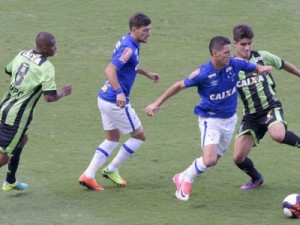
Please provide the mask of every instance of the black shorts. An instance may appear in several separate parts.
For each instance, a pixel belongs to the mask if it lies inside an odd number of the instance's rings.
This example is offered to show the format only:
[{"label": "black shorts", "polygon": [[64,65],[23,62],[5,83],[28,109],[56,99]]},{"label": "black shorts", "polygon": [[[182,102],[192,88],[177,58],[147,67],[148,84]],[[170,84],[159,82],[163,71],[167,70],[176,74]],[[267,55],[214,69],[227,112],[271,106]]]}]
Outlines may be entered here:
[{"label": "black shorts", "polygon": [[281,122],[286,126],[286,122],[284,120],[284,115],[282,107],[277,107],[273,108],[267,109],[261,112],[251,114],[247,114],[243,116],[241,123],[241,124],[236,135],[236,139],[237,138],[243,135],[250,135],[252,136],[255,143],[256,144],[260,143],[259,142],[264,136],[268,130],[268,128],[274,124]]},{"label": "black shorts", "polygon": [[17,148],[25,134],[27,129],[25,128],[20,128],[16,126],[13,126],[2,123],[0,123],[0,151],[6,153],[10,158],[13,154],[13,151]]}]

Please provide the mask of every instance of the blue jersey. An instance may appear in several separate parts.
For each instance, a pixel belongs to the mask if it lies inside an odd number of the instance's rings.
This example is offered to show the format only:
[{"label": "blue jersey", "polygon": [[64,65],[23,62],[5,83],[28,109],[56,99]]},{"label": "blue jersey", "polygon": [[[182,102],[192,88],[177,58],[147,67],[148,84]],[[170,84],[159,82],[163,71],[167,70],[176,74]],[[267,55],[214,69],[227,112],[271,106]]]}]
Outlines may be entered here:
[{"label": "blue jersey", "polygon": [[198,86],[198,93],[201,98],[200,105],[195,106],[194,113],[197,115],[205,117],[222,118],[227,118],[232,116],[236,113],[237,103],[237,86],[238,75],[240,70],[247,72],[251,72],[255,70],[256,65],[248,62],[249,61],[231,58],[229,62],[223,69],[219,70],[214,67],[210,61],[202,65],[189,76],[184,79],[185,88],[186,87]]},{"label": "blue jersey", "polygon": [[[112,57],[111,62],[113,64],[118,68],[116,75],[119,83],[126,97],[127,104],[129,102],[129,98],[131,89],[134,83],[136,77],[139,64],[139,58],[140,44],[136,40],[131,37],[129,33],[124,36],[116,43]],[[110,102],[115,103],[117,94],[115,92],[113,88],[107,80],[102,86],[99,91],[98,96],[103,99]]]}]

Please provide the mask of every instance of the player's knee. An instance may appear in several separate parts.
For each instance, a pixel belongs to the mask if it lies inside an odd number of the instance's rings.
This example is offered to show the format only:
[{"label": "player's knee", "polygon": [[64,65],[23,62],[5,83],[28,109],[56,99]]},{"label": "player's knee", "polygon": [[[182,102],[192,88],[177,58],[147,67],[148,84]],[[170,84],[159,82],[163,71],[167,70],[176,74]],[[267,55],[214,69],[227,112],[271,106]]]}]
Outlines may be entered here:
[{"label": "player's knee", "polygon": [[243,155],[235,154],[233,156],[233,160],[235,164],[238,164],[244,161],[245,157]]},{"label": "player's knee", "polygon": [[7,164],[9,159],[9,157],[7,156],[8,155],[2,152],[0,152],[0,167],[1,167]]},{"label": "player's knee", "polygon": [[207,167],[212,167],[216,165],[218,160],[217,158],[211,158],[207,159],[203,159],[203,164]]},{"label": "player's knee", "polygon": [[272,140],[277,141],[275,142],[281,143],[284,139],[284,134],[280,133],[275,133],[271,135]]}]

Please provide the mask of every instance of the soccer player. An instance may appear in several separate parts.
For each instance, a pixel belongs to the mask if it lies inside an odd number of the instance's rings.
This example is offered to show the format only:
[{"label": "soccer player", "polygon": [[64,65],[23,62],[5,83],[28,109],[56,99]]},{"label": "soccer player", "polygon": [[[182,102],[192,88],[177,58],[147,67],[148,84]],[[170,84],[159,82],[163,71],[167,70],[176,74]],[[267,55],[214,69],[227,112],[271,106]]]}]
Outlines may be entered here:
[{"label": "soccer player", "polygon": [[[239,94],[244,105],[243,116],[240,127],[236,136],[234,147],[233,159],[238,168],[245,172],[251,178],[249,182],[241,186],[241,190],[246,191],[259,187],[264,181],[263,176],[257,171],[248,155],[253,147],[259,144],[260,141],[268,131],[272,139],[277,142],[300,148],[300,138],[291,131],[287,130],[287,126],[285,121],[281,102],[276,98],[275,83],[271,73],[266,76],[258,76],[253,73],[248,73],[240,72],[237,86]],[[300,75],[300,70],[292,64],[269,52],[265,51],[252,51],[252,43],[254,36],[253,30],[249,25],[243,24],[239,24],[233,28],[234,45],[236,48],[236,53],[235,57],[255,63],[258,65],[269,65],[277,69],[282,69],[299,77]]]},{"label": "soccer player", "polygon": [[151,20],[147,15],[140,13],[136,13],[130,18],[129,23],[130,32],[124,36],[116,43],[111,61],[105,69],[105,73],[107,80],[101,87],[98,96],[98,105],[101,115],[103,128],[105,132],[105,139],[98,147],[88,167],[80,177],[78,182],[87,188],[100,191],[105,189],[99,185],[95,179],[95,175],[97,171],[106,161],[109,156],[119,144],[120,134],[130,134],[131,137],[123,144],[115,158],[111,161],[109,165],[102,170],[102,176],[109,179],[116,184],[120,186],[125,186],[126,182],[119,174],[118,169],[123,164],[141,147],[145,140],[145,134],[141,123],[135,111],[131,106],[131,103],[129,98],[131,89],[134,83],[137,73],[141,74],[157,83],[161,79],[158,73],[148,71],[139,66],[140,43],[146,43],[150,35],[151,25]]},{"label": "soccer player", "polygon": [[61,90],[57,91],[55,81],[55,68],[47,58],[53,56],[57,50],[55,37],[51,34],[46,32],[40,32],[36,37],[36,49],[32,50],[22,51],[6,66],[5,71],[11,78],[9,89],[4,96],[0,104],[0,167],[8,163],[8,170],[7,175],[2,187],[2,191],[21,190],[27,189],[28,185],[16,180],[16,172],[18,168],[21,153],[28,139],[27,131],[32,119],[35,107],[42,94],[46,102],[54,102],[65,96],[70,95],[73,87],[69,84],[64,86]]},{"label": "soccer player", "polygon": [[190,166],[182,172],[175,175],[173,178],[176,188],[175,196],[179,199],[185,201],[189,200],[190,191],[192,187],[195,177],[206,171],[210,167],[216,165],[219,158],[225,153],[230,142],[234,131],[237,120],[236,110],[237,104],[237,92],[236,83],[238,79],[238,74],[240,70],[248,72],[255,71],[262,74],[268,73],[272,68],[253,64],[243,60],[235,59],[231,57],[231,43],[228,38],[221,36],[217,36],[212,38],[209,44],[209,49],[211,56],[211,60],[200,66],[187,77],[183,80],[177,82],[169,88],[153,103],[147,106],[145,110],[148,116],[153,116],[164,102],[172,96],[184,89],[192,87],[197,87],[198,93],[201,99],[200,105],[195,106],[194,112],[198,117],[199,126],[201,134],[202,148],[202,156],[194,160]]}]

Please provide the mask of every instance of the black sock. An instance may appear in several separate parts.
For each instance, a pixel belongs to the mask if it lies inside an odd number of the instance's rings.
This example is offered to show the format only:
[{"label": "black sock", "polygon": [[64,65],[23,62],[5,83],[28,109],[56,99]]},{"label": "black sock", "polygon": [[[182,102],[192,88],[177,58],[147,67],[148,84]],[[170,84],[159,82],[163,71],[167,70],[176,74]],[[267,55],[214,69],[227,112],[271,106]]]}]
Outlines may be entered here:
[{"label": "black sock", "polygon": [[299,148],[300,148],[300,137],[295,134],[294,133],[290,131],[286,131],[284,139],[282,142],[284,144],[285,144]]},{"label": "black sock", "polygon": [[254,165],[251,159],[247,157],[242,163],[236,164],[239,168],[252,178],[252,180],[258,180],[261,176],[261,175],[254,167]]},{"label": "black sock", "polygon": [[20,159],[21,151],[22,153],[22,148],[18,148],[14,150],[13,155],[10,159],[8,165],[8,169],[6,177],[6,181],[11,184],[15,183],[16,181],[16,174],[18,167]]}]

